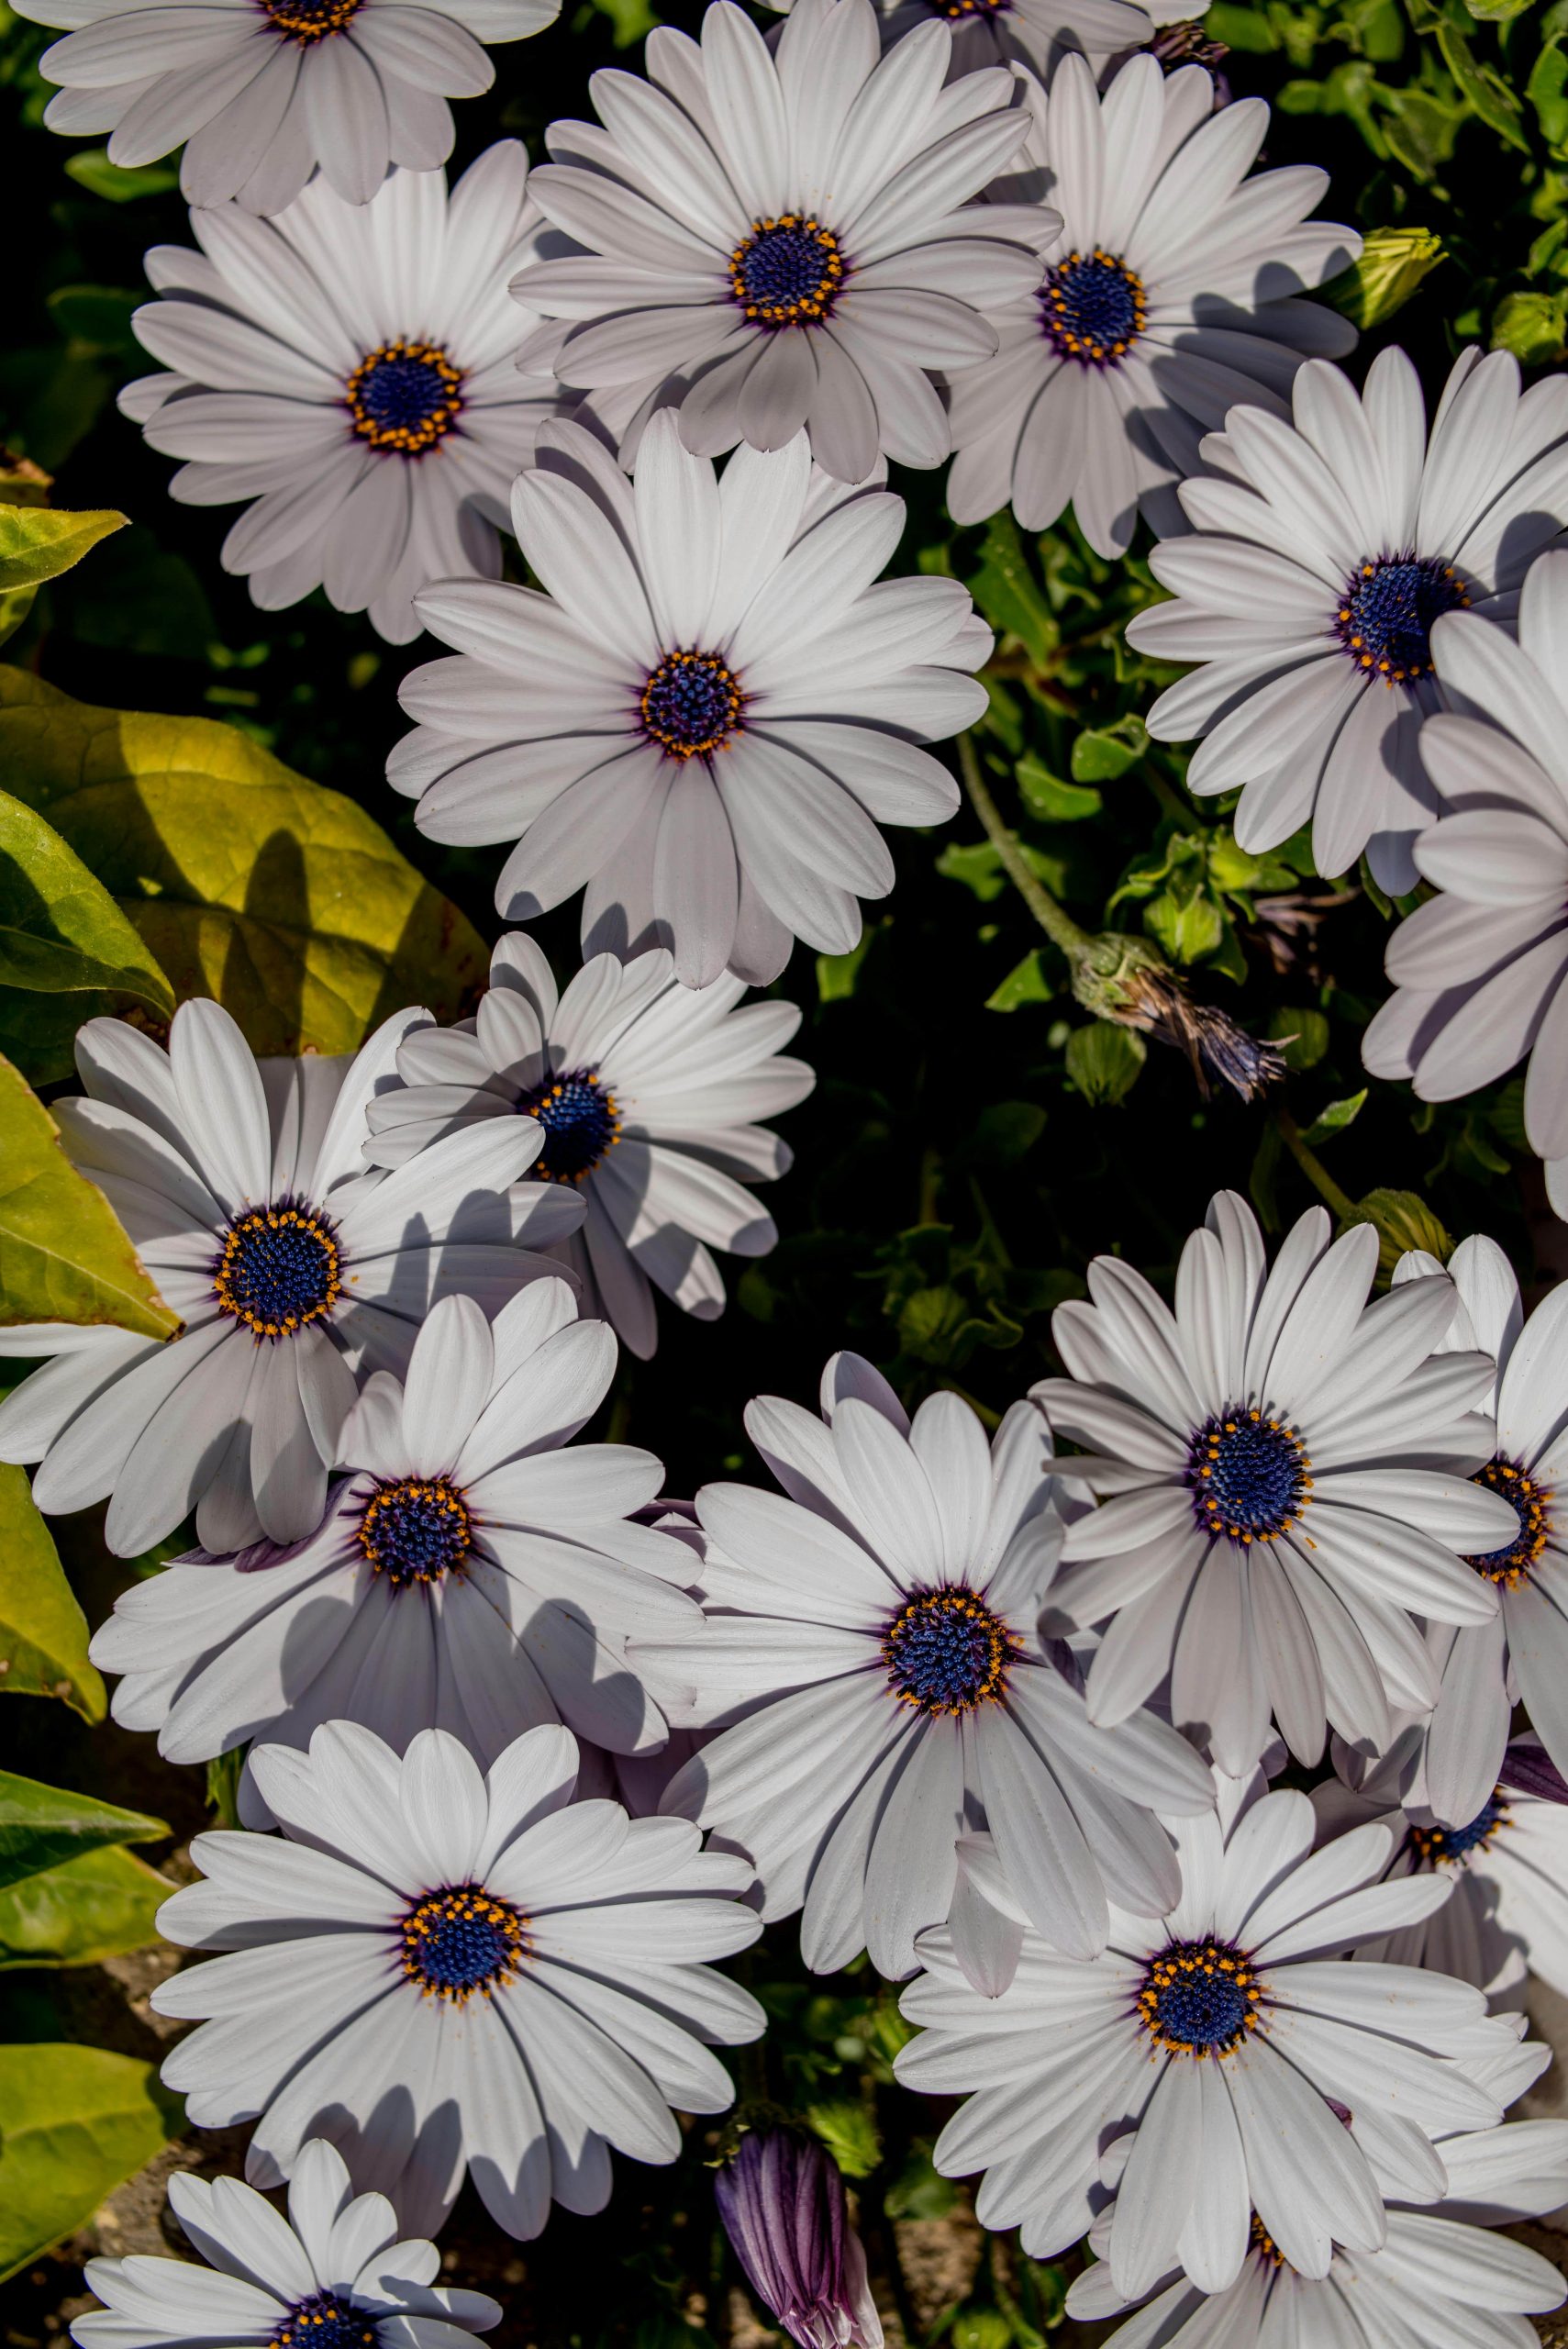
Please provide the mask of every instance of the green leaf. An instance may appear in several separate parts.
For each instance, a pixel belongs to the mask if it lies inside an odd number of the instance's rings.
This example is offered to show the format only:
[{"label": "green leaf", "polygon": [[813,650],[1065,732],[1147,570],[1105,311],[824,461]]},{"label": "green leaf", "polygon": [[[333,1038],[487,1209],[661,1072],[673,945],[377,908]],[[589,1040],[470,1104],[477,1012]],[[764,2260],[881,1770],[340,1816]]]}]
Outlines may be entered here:
[{"label": "green leaf", "polygon": [[1023,802],[1031,814],[1046,822],[1078,821],[1099,813],[1104,802],[1098,789],[1063,781],[1051,773],[1034,752],[1029,752],[1018,761],[1014,773]]},{"label": "green leaf", "polygon": [[[1549,146],[1560,149],[1568,139],[1568,54],[1555,39],[1542,47],[1529,76],[1526,94],[1535,111],[1540,134]],[[1530,258],[1532,268],[1541,265],[1533,248]]]},{"label": "green leaf", "polygon": [[984,1106],[955,1155],[969,1163],[991,1169],[1005,1169],[1018,1163],[1036,1143],[1046,1124],[1046,1110],[1034,1102],[1003,1101]]},{"label": "green leaf", "polygon": [[1384,228],[1367,231],[1360,258],[1321,289],[1323,296],[1363,331],[1385,322],[1409,301],[1426,277],[1448,257],[1439,236],[1420,228]]},{"label": "green leaf", "polygon": [[0,593],[35,586],[72,568],[93,546],[127,524],[127,517],[112,510],[62,512],[52,508],[0,504]]},{"label": "green leaf", "polygon": [[100,1964],[106,1959],[145,1947],[157,1940],[156,1913],[176,1887],[167,1879],[125,1849],[111,1846],[93,1851],[0,1889],[0,1971],[37,1965],[71,1966]]},{"label": "green leaf", "polygon": [[1045,973],[1039,949],[1031,949],[987,999],[985,1008],[992,1011],[1009,1012],[1027,1003],[1050,1001],[1056,991]]},{"label": "green leaf", "polygon": [[875,934],[875,925],[865,925],[857,944],[846,952],[833,955],[820,955],[817,958],[816,972],[819,1001],[824,1003],[851,998],[855,993],[861,969]]},{"label": "green leaf", "polygon": [[1074,739],[1070,758],[1070,769],[1073,781],[1082,785],[1095,785],[1118,779],[1145,753],[1149,737],[1140,718],[1127,718],[1109,729],[1084,730]]},{"label": "green leaf", "polygon": [[131,327],[132,316],[145,296],[130,288],[88,284],[72,284],[56,288],[48,297],[48,308],[62,334],[96,351],[133,359],[139,355],[139,347]]},{"label": "green leaf", "polygon": [[1468,106],[1500,138],[1529,154],[1529,139],[1521,125],[1519,101],[1508,85],[1490,68],[1477,63],[1462,33],[1451,22],[1442,21],[1436,28],[1437,44]]},{"label": "green leaf", "polygon": [[1348,1128],[1356,1119],[1368,1097],[1368,1089],[1364,1088],[1356,1094],[1330,1102],[1304,1132],[1301,1138],[1308,1146],[1314,1147]]},{"label": "green leaf", "polygon": [[1568,296],[1540,291],[1515,291],[1502,297],[1492,317],[1491,348],[1509,351],[1525,365],[1551,364],[1562,358],[1568,336]]},{"label": "green leaf", "polygon": [[87,1657],[89,1633],[86,1620],[67,1581],[46,1524],[33,1503],[27,1475],[20,1466],[0,1463],[0,1554],[6,1563],[0,1576],[0,1692],[59,1697],[91,1723],[104,1720],[107,1707],[104,1682]]},{"label": "green leaf", "polygon": [[958,2201],[958,2192],[952,2183],[935,2170],[929,2145],[916,2145],[911,2151],[904,2168],[887,2190],[884,2208],[891,2219],[940,2219],[948,2216]]},{"label": "green leaf", "polygon": [[181,996],[209,995],[233,1012],[258,1053],[352,1051],[395,1008],[422,1000],[441,1019],[457,1014],[485,976],[487,952],[470,921],[417,874],[374,820],[352,800],[298,776],[236,729],[213,720],[120,713],[80,705],[20,671],[0,669],[0,784],[48,818],[114,896]]},{"label": "green leaf", "polygon": [[1318,1064],[1328,1053],[1330,1038],[1329,1023],[1322,1012],[1310,1007],[1278,1010],[1271,1019],[1267,1031],[1270,1038],[1282,1045],[1287,1068],[1301,1073]]},{"label": "green leaf", "polygon": [[0,1889],[103,1847],[160,1840],[171,1832],[163,1820],[122,1809],[72,1790],[52,1787],[0,1770]]},{"label": "green leaf", "polygon": [[61,1147],[55,1122],[10,1063],[0,1058],[0,1326],[58,1320],[83,1326],[107,1324],[160,1341],[179,1330],[179,1319],[162,1303],[103,1193],[75,1168]]},{"label": "green leaf", "polygon": [[[74,1031],[83,1019],[130,1002],[142,1004],[165,1021],[174,1012],[174,996],[167,979],[115,900],[50,825],[18,800],[0,791],[0,1044],[10,1042],[21,1072],[34,1084],[58,1081],[72,1073]],[[17,990],[21,999],[6,1000],[8,990]]]},{"label": "green leaf", "polygon": [[4,2114],[4,2136],[0,2143],[0,2280],[88,2221],[113,2189],[144,2165],[179,2127],[179,2104],[159,2087],[153,2065],[97,2048],[47,2043],[0,2047],[0,2114]]},{"label": "green leaf", "polygon": [[1060,643],[1060,629],[1031,568],[1015,520],[1006,510],[988,522],[979,567],[968,583],[977,607],[997,632],[1017,638],[1037,668],[1046,667]]},{"label": "green leaf", "polygon": [[876,2168],[881,2158],[881,2144],[874,2117],[862,2102],[846,2099],[830,2103],[814,2103],[806,2108],[805,2118],[846,2177],[861,2179]]},{"label": "green leaf", "polygon": [[117,204],[172,192],[179,185],[178,169],[162,163],[129,168],[116,166],[109,161],[106,149],[73,153],[65,159],[64,168],[68,175],[88,191]]},{"label": "green leaf", "polygon": [[1267,53],[1278,45],[1267,16],[1261,10],[1236,5],[1230,0],[1215,0],[1203,17],[1205,35],[1229,49],[1242,52]]},{"label": "green leaf", "polygon": [[1099,1020],[1073,1030],[1067,1040],[1065,1050],[1066,1071],[1075,1086],[1091,1103],[1115,1105],[1129,1095],[1143,1066],[1147,1052],[1141,1038],[1131,1030],[1109,1021]]},{"label": "green leaf", "polygon": [[1226,923],[1218,907],[1206,895],[1165,891],[1144,905],[1142,918],[1145,929],[1154,936],[1171,960],[1188,964],[1216,952],[1223,941]]},{"label": "green leaf", "polygon": [[1373,1222],[1379,1234],[1379,1275],[1388,1280],[1402,1255],[1412,1250],[1423,1250],[1446,1264],[1455,1244],[1439,1218],[1419,1196],[1408,1191],[1380,1187],[1367,1193],[1346,1219],[1347,1224]]}]

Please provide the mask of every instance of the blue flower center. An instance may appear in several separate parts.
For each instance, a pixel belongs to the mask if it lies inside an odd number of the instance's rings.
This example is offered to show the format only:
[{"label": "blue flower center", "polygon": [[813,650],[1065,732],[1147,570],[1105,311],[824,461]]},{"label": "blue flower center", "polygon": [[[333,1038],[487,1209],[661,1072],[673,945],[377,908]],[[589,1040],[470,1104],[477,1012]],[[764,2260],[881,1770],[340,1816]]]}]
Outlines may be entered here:
[{"label": "blue flower center", "polygon": [[814,218],[788,214],[753,223],[753,233],[732,251],[728,271],[732,295],[749,320],[771,328],[817,323],[829,315],[847,270],[836,236]]},{"label": "blue flower center", "polygon": [[1043,333],[1062,355],[1084,365],[1104,366],[1120,361],[1147,323],[1147,298],[1140,279],[1115,256],[1097,249],[1086,256],[1074,251],[1049,271],[1039,295]]},{"label": "blue flower center", "polygon": [[683,761],[695,756],[708,756],[723,748],[740,729],[746,697],[735,675],[716,655],[680,650],[664,657],[647,679],[639,705],[644,733],[670,756]]},{"label": "blue flower center", "polygon": [[1408,554],[1368,560],[1348,580],[1335,616],[1335,631],[1342,647],[1360,668],[1392,686],[1429,674],[1432,666],[1429,640],[1431,626],[1444,613],[1469,606],[1470,594],[1453,567],[1434,557],[1420,558]]},{"label": "blue flower center", "polygon": [[1271,1541],[1297,1520],[1309,1503],[1311,1492],[1310,1464],[1300,1435],[1286,1422],[1265,1418],[1257,1410],[1233,1405],[1193,1433],[1184,1479],[1192,1494],[1195,1518],[1207,1532],[1249,1545],[1254,1541]]},{"label": "blue flower center", "polygon": [[1171,1943],[1150,1959],[1137,2002],[1139,2016],[1151,2037],[1162,2047],[1203,2057],[1230,2054],[1256,2025],[1260,1991],[1249,1956],[1228,1944],[1208,1940]]},{"label": "blue flower center", "polygon": [[1507,1798],[1501,1788],[1496,1789],[1479,1813],[1463,1827],[1410,1827],[1409,1841],[1420,1859],[1433,1866],[1456,1865],[1476,1851],[1486,1847],[1511,1820]]},{"label": "blue flower center", "polygon": [[413,1585],[432,1586],[449,1573],[461,1573],[472,1549],[472,1521],[462,1495],[445,1479],[407,1479],[381,1483],[362,1510],[356,1534],[367,1561],[395,1592]]},{"label": "blue flower center", "polygon": [[882,1643],[890,1688],[900,1702],[929,1715],[958,1715],[1000,1695],[1006,1687],[1007,1669],[1019,1653],[1017,1640],[1006,1625],[969,1589],[961,1586],[924,1592],[909,1599],[889,1625]]},{"label": "blue flower center", "polygon": [[288,1337],[331,1312],[341,1288],[341,1260],[332,1223],[305,1203],[284,1200],[233,1219],[212,1271],[213,1291],[220,1310],[250,1329],[258,1340]]},{"label": "blue flower center", "polygon": [[378,2326],[367,2310],[356,2307],[335,2293],[326,2290],[293,2305],[270,2337],[275,2349],[373,2349],[379,2341]]},{"label": "blue flower center", "polygon": [[1499,1455],[1473,1475],[1471,1481],[1501,1494],[1514,1508],[1519,1530],[1514,1542],[1493,1553],[1467,1558],[1473,1569],[1489,1581],[1512,1588],[1527,1578],[1545,1549],[1552,1530],[1549,1488],[1534,1480],[1517,1464]]},{"label": "blue flower center", "polygon": [[343,30],[356,13],[362,0],[261,0],[272,28],[281,35],[292,39],[298,47],[307,47]]},{"label": "blue flower center", "polygon": [[518,1112],[535,1117],[545,1131],[544,1148],[529,1171],[536,1179],[569,1183],[582,1182],[620,1139],[620,1113],[616,1100],[593,1070],[584,1069],[552,1076],[517,1100]]},{"label": "blue flower center", "polygon": [[417,456],[436,445],[451,429],[461,412],[462,375],[439,346],[401,340],[380,347],[363,359],[347,380],[346,397],[355,433],[377,450]]},{"label": "blue flower center", "polygon": [[476,1992],[485,1997],[516,1976],[528,1949],[527,1920],[510,1903],[487,1892],[482,1885],[468,1884],[429,1894],[407,1910],[400,1929],[402,1972],[426,1994],[462,2005]]}]

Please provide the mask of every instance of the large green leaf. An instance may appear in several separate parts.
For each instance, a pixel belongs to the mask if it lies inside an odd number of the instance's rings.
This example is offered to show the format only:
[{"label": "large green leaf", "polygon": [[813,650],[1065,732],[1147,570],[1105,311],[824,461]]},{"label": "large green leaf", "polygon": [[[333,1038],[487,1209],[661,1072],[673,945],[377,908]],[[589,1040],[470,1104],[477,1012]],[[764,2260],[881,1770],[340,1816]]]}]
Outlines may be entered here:
[{"label": "large green leaf", "polygon": [[112,2190],[148,2162],[179,2126],[177,2103],[160,2088],[151,2065],[106,2051],[66,2043],[43,2043],[0,2047],[0,2110],[5,2130],[0,2143],[0,2280],[86,2222]]},{"label": "large green leaf", "polygon": [[31,1875],[0,1891],[0,1971],[36,1965],[84,1965],[144,1947],[158,1938],[155,1920],[158,1909],[175,1888],[172,1883],[127,1850],[112,1846],[84,1854],[56,1867]]},{"label": "large green leaf", "polygon": [[124,1809],[72,1789],[53,1787],[0,1769],[0,1888],[106,1846],[156,1841],[171,1832],[165,1822],[148,1815]]},{"label": "large green leaf", "polygon": [[83,1325],[106,1323],[160,1340],[175,1332],[180,1321],[161,1302],[103,1193],[74,1167],[60,1144],[58,1127],[13,1066],[0,1058],[0,1326],[54,1320]]},{"label": "large green leaf", "polygon": [[127,524],[127,516],[112,511],[63,512],[45,507],[0,505],[0,593],[35,586],[71,568],[98,541]]},{"label": "large green leaf", "polygon": [[487,952],[467,918],[420,877],[373,818],[353,801],[295,774],[236,729],[212,720],[119,713],[77,704],[19,670],[0,669],[0,785],[47,818],[114,896],[181,996],[208,994],[231,1009],[259,1052],[348,1052],[392,1010],[414,1001],[450,1017],[484,980]]},{"label": "large green leaf", "polygon": [[27,1475],[20,1466],[0,1464],[0,1690],[21,1694],[59,1696],[89,1721],[102,1720],[107,1709],[102,1678],[87,1658],[88,1625],[63,1572],[48,1529],[33,1503]]},{"label": "large green leaf", "polygon": [[72,1073],[73,1033],[83,1019],[133,1001],[168,1019],[175,1003],[168,980],[116,901],[50,825],[21,801],[0,791],[0,1043],[33,1084],[55,1082]]}]

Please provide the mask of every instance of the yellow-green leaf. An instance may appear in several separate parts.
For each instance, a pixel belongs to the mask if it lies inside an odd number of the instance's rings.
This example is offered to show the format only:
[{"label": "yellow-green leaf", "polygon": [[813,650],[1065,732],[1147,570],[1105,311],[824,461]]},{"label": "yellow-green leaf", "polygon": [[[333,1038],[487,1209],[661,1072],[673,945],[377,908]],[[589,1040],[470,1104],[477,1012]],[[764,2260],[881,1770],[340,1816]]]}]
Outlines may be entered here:
[{"label": "yellow-green leaf", "polygon": [[465,917],[417,873],[373,819],[352,800],[297,775],[236,729],[212,720],[122,713],[79,705],[23,672],[0,668],[0,784],[47,818],[113,895],[181,996],[208,994],[232,1011],[258,1052],[349,1052],[399,1006],[422,1001],[439,1017],[452,1017],[483,982],[488,961],[483,941]]},{"label": "yellow-green leaf", "polygon": [[0,1769],[0,1889],[26,1877],[59,1868],[64,1863],[109,1845],[159,1841],[171,1833],[167,1823],[150,1815],[127,1810],[69,1788],[50,1786]]},{"label": "yellow-green leaf", "polygon": [[103,1193],[75,1168],[61,1147],[56,1124],[10,1063],[0,1058],[0,1326],[55,1320],[82,1325],[110,1324],[156,1340],[168,1337],[180,1328],[178,1318],[164,1306]]},{"label": "yellow-green leaf", "polygon": [[113,510],[65,512],[45,507],[0,505],[0,593],[35,586],[72,567],[95,544],[127,524],[127,517]]},{"label": "yellow-green leaf", "polygon": [[59,1697],[92,1723],[105,1719],[107,1699],[102,1678],[87,1658],[88,1624],[64,1575],[51,1536],[32,1500],[28,1477],[20,1466],[0,1463],[0,1692]]},{"label": "yellow-green leaf", "polygon": [[50,825],[22,802],[0,791],[0,1043],[32,1084],[55,1083],[72,1073],[73,1032],[83,1019],[138,1002],[165,1020],[172,1015],[175,1001],[169,982],[129,920],[108,893]]},{"label": "yellow-green leaf", "polygon": [[179,2103],[160,2087],[151,2065],[107,2051],[67,2043],[39,2043],[0,2047],[0,2280],[88,2221],[113,2188],[143,2166],[179,2127]]},{"label": "yellow-green leaf", "polygon": [[159,1908],[176,1887],[142,1860],[120,1847],[109,1845],[20,1880],[0,1892],[0,1971],[32,1966],[74,1966],[91,1965],[145,1947],[158,1939],[155,1919]]}]

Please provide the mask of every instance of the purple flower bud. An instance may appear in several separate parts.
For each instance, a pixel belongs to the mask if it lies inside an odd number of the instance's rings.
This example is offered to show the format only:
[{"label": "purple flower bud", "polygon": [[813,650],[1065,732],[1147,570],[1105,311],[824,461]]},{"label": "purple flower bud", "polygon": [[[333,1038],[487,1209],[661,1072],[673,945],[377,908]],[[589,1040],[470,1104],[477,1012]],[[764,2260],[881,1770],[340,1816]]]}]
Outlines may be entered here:
[{"label": "purple flower bud", "polygon": [[1560,1804],[1568,1804],[1568,1786],[1536,1738],[1519,1737],[1509,1742],[1499,1775],[1500,1789],[1508,1789]]},{"label": "purple flower bud", "polygon": [[868,2287],[863,2249],[849,2222],[843,2183],[837,2165],[816,2140],[791,2129],[763,2128],[749,2131],[715,2178],[715,2198],[722,2222],[750,2285],[801,2349],[882,2349],[883,2332]]}]

